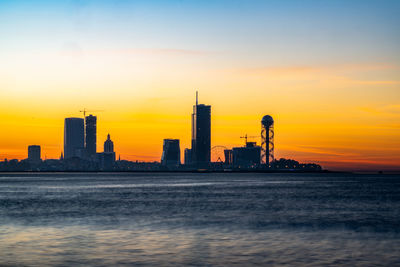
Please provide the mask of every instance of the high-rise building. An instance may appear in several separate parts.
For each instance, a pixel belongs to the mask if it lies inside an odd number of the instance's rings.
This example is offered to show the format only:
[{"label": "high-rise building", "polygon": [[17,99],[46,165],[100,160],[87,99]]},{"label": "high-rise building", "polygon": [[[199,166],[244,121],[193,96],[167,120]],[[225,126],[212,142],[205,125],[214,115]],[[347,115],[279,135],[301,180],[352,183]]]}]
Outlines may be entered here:
[{"label": "high-rise building", "polygon": [[41,147],[38,145],[32,145],[28,146],[28,161],[32,163],[39,163],[41,160]]},{"label": "high-rise building", "polygon": [[64,158],[66,159],[74,157],[84,157],[84,120],[81,118],[66,118],[64,126]]},{"label": "high-rise building", "polygon": [[192,161],[195,165],[205,167],[209,166],[211,155],[211,105],[198,104],[198,95],[196,91],[196,103],[193,107],[192,122]]},{"label": "high-rise building", "polygon": [[85,144],[86,154],[89,159],[95,156],[96,154],[97,136],[96,132],[97,128],[96,125],[97,121],[97,117],[92,115],[90,115],[85,117]]},{"label": "high-rise building", "polygon": [[179,166],[180,164],[180,144],[179,139],[164,139],[163,142],[163,151],[161,159],[161,164],[165,166]]}]

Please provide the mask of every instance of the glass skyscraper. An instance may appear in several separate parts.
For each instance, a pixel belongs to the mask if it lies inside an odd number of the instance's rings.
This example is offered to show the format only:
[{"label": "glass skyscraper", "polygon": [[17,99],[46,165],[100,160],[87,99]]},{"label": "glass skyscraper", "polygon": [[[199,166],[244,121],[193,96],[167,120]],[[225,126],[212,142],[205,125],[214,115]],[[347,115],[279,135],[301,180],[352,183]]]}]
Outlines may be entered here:
[{"label": "glass skyscraper", "polygon": [[66,118],[64,126],[64,158],[67,159],[73,157],[83,157],[84,147],[84,120],[81,118]]},{"label": "glass skyscraper", "polygon": [[178,166],[180,165],[180,156],[181,158],[180,149],[180,144],[179,139],[164,139],[163,144],[163,150],[161,160],[161,164],[165,166],[171,165]]},{"label": "glass skyscraper", "polygon": [[198,97],[196,91],[196,105],[193,106],[192,123],[192,163],[199,167],[206,167],[209,165],[211,156],[211,105],[198,104]]},{"label": "glass skyscraper", "polygon": [[86,125],[85,130],[85,141],[86,155],[89,159],[95,156],[96,155],[97,137],[97,132],[96,134],[97,128],[97,117],[92,115],[90,115],[85,117],[85,121]]}]

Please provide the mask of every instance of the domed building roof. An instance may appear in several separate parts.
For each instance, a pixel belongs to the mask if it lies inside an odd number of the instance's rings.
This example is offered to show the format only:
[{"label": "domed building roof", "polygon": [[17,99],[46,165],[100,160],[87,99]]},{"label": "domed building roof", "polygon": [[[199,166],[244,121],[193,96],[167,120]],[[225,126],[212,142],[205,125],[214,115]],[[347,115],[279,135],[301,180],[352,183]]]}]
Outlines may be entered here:
[{"label": "domed building roof", "polygon": [[265,115],[262,119],[262,125],[266,126],[267,127],[271,126],[272,124],[273,126],[274,121],[272,117],[269,115]]},{"label": "domed building roof", "polygon": [[108,134],[107,139],[104,143],[104,152],[109,153],[115,152],[114,151],[114,145],[110,138],[110,134]]}]

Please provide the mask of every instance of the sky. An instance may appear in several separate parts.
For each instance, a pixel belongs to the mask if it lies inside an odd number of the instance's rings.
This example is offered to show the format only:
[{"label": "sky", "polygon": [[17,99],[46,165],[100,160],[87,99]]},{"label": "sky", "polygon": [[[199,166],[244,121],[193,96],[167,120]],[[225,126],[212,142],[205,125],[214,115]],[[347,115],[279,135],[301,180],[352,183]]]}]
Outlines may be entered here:
[{"label": "sky", "polygon": [[[81,109],[95,110],[98,119],[97,150],[103,152],[103,144],[109,132],[114,143],[116,152],[123,160],[160,161],[163,138],[180,138],[181,150],[190,146],[191,113],[195,98],[195,91],[199,90],[199,102],[212,105],[212,146],[236,147],[244,144],[243,135],[260,136],[262,116],[269,114],[275,119],[275,157],[296,159],[301,162],[315,162],[330,170],[400,170],[400,15],[400,1],[341,0],[268,1],[65,1],[36,1],[0,0],[0,159],[27,158],[27,146],[33,144],[42,145],[42,158],[59,158],[63,148],[63,126],[65,117],[82,117]],[[248,140],[260,142],[259,137]]]}]

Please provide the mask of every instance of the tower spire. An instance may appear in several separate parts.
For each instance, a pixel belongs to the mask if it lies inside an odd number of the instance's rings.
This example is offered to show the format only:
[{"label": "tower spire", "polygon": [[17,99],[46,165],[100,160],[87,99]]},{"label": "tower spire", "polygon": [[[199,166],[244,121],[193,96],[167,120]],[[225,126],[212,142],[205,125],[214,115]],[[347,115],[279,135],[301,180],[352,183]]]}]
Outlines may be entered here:
[{"label": "tower spire", "polygon": [[196,91],[196,107],[198,104],[198,91]]}]

